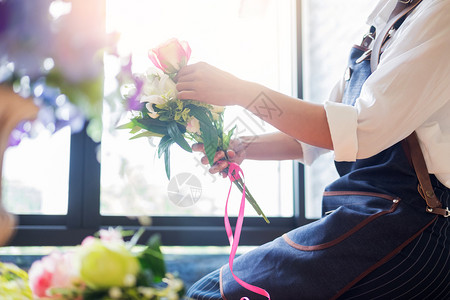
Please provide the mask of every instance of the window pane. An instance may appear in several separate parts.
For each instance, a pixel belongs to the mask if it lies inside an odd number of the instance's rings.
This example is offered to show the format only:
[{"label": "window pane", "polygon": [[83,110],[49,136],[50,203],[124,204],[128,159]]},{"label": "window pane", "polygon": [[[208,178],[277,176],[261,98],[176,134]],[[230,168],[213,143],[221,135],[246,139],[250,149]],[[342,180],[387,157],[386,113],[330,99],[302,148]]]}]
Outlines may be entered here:
[{"label": "window pane", "polygon": [[5,154],[3,173],[3,200],[8,211],[18,214],[44,214],[48,215],[61,214],[67,214],[68,200],[69,171],[70,139],[70,128],[66,127],[51,135],[43,130],[38,137],[31,139],[25,139],[16,147],[9,147]]},{"label": "window pane", "polygon": [[[333,87],[344,73],[347,61],[347,56],[353,44],[359,44],[368,27],[364,23],[372,8],[377,2],[370,0],[323,0],[319,1],[311,0],[304,0],[303,19],[304,28],[303,32],[304,78],[304,98],[310,101],[321,102],[327,99]],[[318,218],[321,214],[321,198],[324,187],[337,177],[333,162],[333,156],[331,152],[322,157],[311,166],[306,168],[306,218]]]},{"label": "window pane", "polygon": [[[278,1],[204,0],[186,1],[182,0],[158,1],[107,1],[108,28],[120,31],[122,39],[120,46],[122,50],[133,49],[135,71],[142,72],[152,65],[146,51],[173,37],[188,41],[192,49],[191,63],[204,61],[230,72],[241,78],[257,82],[288,94],[294,94],[295,38],[294,1]],[[143,139],[130,141],[128,132],[115,130],[113,125],[105,125],[102,142],[101,171],[101,214],[106,215],[176,215],[223,216],[223,210],[230,183],[228,179],[210,175],[205,167],[199,163],[200,155],[187,153],[175,146],[171,147],[172,153],[171,170],[174,177],[183,173],[193,174],[199,180],[201,196],[196,204],[188,207],[179,207],[169,200],[170,187],[164,171],[163,161],[156,157],[155,148],[160,139],[149,140]],[[257,162],[245,161],[242,166],[248,187],[266,214],[272,216],[293,216],[293,193],[292,162]],[[241,109],[229,108],[226,113],[225,120],[228,125],[237,124],[239,133],[245,135],[272,132],[273,128],[259,119]],[[240,197],[237,190],[233,188],[230,215],[236,214]],[[105,124],[112,124],[115,116],[105,111]],[[246,214],[254,215],[253,210],[249,207]]]}]

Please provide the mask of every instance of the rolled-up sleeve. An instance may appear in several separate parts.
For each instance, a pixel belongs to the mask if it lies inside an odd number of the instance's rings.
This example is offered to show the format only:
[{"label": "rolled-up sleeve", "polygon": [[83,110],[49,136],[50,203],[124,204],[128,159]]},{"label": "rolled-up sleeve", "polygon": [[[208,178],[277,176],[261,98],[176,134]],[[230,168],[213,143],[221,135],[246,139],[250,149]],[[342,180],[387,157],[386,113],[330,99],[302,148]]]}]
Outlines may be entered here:
[{"label": "rolled-up sleeve", "polygon": [[327,101],[325,104],[325,108],[328,122],[332,139],[335,156],[335,161],[355,161],[358,150],[357,130],[358,118],[358,113],[355,107],[335,102]]}]

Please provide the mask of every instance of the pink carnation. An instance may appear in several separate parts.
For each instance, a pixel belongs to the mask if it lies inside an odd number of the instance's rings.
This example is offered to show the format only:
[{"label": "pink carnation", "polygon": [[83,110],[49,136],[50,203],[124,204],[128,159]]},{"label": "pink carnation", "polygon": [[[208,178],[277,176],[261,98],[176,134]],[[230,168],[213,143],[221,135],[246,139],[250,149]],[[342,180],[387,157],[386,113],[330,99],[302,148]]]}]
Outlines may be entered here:
[{"label": "pink carnation", "polygon": [[56,251],[44,257],[40,260],[34,262],[29,271],[29,278],[30,286],[34,296],[39,297],[46,297],[57,298],[57,295],[51,295],[51,288],[67,288],[72,287],[77,278],[73,264],[73,258],[72,253],[63,253]]}]

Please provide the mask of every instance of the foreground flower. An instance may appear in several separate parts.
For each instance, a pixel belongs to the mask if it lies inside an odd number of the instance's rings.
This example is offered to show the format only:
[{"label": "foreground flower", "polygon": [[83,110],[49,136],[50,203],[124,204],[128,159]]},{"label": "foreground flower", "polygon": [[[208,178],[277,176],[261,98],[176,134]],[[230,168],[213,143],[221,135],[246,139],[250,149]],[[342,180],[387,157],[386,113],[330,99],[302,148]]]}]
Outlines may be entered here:
[{"label": "foreground flower", "polygon": [[[167,272],[161,248],[160,237],[156,235],[151,237],[145,246],[135,250],[134,247],[145,231],[142,227],[137,233],[110,228],[100,230],[97,237],[89,236],[84,239],[81,245],[75,247],[68,252],[58,250],[33,263],[28,273],[13,264],[0,262],[0,300],[28,300],[35,299],[48,300],[52,299],[65,300],[110,300],[114,299],[127,300],[147,299],[152,300],[174,300],[183,299],[185,291],[183,281]],[[123,236],[131,236],[130,241],[124,241]]]},{"label": "foreground flower", "polygon": [[184,41],[179,41],[176,39],[170,39],[170,40],[156,48],[149,51],[149,57],[156,67],[160,68],[164,73],[169,74],[174,74],[187,64],[191,54],[191,49],[188,43]]},{"label": "foreground flower", "polygon": [[76,275],[73,263],[73,252],[63,253],[56,251],[49,255],[33,263],[29,271],[29,279],[31,290],[33,291],[33,295],[40,297],[58,298],[60,296],[56,290],[59,289],[71,288],[75,286],[79,280],[78,276]]},{"label": "foreground flower", "polygon": [[21,300],[32,299],[32,292],[28,284],[28,274],[24,271],[19,268],[15,265],[10,263],[0,263],[0,299],[17,300]]},{"label": "foreground flower", "polygon": [[128,250],[124,244],[115,242],[103,242],[98,239],[94,239],[80,248],[78,253],[80,264],[79,270],[81,279],[91,288],[106,288],[115,286],[120,287],[126,286],[130,282],[129,278],[135,278],[139,270],[139,263],[137,258]]}]

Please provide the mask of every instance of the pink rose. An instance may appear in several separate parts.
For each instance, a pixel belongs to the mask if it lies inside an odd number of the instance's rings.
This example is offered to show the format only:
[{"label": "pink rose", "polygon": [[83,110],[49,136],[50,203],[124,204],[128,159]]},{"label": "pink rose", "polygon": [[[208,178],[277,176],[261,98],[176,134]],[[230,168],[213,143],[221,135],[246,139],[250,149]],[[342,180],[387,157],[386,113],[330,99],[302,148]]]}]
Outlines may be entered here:
[{"label": "pink rose", "polygon": [[191,53],[191,49],[188,43],[184,41],[179,41],[176,39],[171,39],[166,42],[158,47],[153,49],[149,51],[149,57],[153,64],[167,74],[171,74],[175,73],[180,70],[180,68],[186,65],[190,57]]},{"label": "pink rose", "polygon": [[34,296],[39,297],[48,297],[57,298],[58,296],[51,293],[51,288],[70,288],[79,279],[74,272],[75,270],[73,263],[73,257],[72,253],[63,253],[56,251],[44,257],[40,260],[34,262],[29,271],[29,283]]}]

